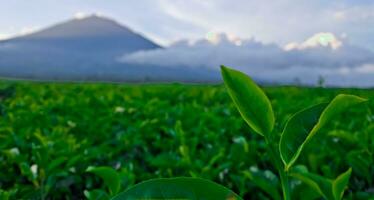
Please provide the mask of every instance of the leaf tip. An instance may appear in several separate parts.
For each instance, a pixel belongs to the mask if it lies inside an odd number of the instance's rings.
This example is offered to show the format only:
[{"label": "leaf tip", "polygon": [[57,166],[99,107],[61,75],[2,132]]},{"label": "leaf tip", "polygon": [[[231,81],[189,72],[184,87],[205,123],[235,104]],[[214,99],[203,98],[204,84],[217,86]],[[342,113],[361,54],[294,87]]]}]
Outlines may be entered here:
[{"label": "leaf tip", "polygon": [[339,94],[335,97],[340,97],[340,98],[344,97],[348,97],[356,99],[358,102],[365,102],[369,100],[369,99],[354,95],[350,94]]},{"label": "leaf tip", "polygon": [[230,68],[223,65],[220,66],[220,67],[222,75],[229,73],[230,69]]}]

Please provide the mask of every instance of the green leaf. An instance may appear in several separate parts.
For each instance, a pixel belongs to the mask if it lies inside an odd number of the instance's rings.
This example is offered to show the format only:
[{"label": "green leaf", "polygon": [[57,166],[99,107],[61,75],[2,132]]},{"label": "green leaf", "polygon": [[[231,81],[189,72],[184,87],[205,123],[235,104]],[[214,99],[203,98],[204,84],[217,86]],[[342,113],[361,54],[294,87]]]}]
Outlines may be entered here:
[{"label": "green leaf", "polygon": [[319,120],[318,125],[320,127],[322,127],[329,121],[339,114],[353,106],[360,103],[367,101],[368,100],[354,95],[343,94],[339,94],[332,100],[323,112]]},{"label": "green leaf", "polygon": [[210,181],[204,179],[196,178],[186,178],[182,177],[180,178],[167,178],[155,179],[143,182],[138,184],[126,191],[116,196],[111,200],[124,200],[147,199],[157,199],[161,200],[172,199],[183,199],[196,200],[200,199],[209,200],[242,200],[238,195],[226,188],[220,185]]},{"label": "green leaf", "polygon": [[326,107],[327,103],[321,103],[323,104],[318,104],[300,111],[296,113],[290,118],[285,127],[281,136],[280,143],[279,145],[281,158],[285,165],[287,170],[295,162],[301,151],[309,134],[313,129],[316,123],[318,123],[319,117],[325,107]]},{"label": "green leaf", "polygon": [[229,68],[221,65],[221,71],[224,82],[228,92],[242,117],[250,127],[260,135],[266,136],[272,132],[274,125],[274,115],[271,104],[269,100],[265,94],[257,84],[248,76],[241,72]]},{"label": "green leaf", "polygon": [[86,171],[94,174],[102,178],[105,184],[108,188],[111,195],[114,195],[118,193],[120,188],[120,181],[119,174],[113,169],[109,167],[89,167]]},{"label": "green leaf", "polygon": [[317,192],[324,198],[330,200],[339,200],[343,197],[344,191],[348,183],[351,173],[351,169],[348,169],[347,171],[340,175],[334,180],[329,179],[322,176],[305,171],[302,171],[298,169],[293,169],[289,175],[298,179],[302,181],[308,185]]},{"label": "green leaf", "polygon": [[271,197],[275,200],[280,200],[282,199],[278,189],[279,187],[279,181],[276,175],[274,175],[271,171],[267,170],[263,171],[260,170],[256,167],[251,167],[250,170],[243,172],[244,176],[249,179],[250,179],[253,184],[260,188]]},{"label": "green leaf", "polygon": [[84,193],[85,197],[89,200],[109,200],[110,198],[108,194],[105,191],[97,189],[95,190],[89,191],[85,190]]},{"label": "green leaf", "polygon": [[295,183],[291,182],[291,185],[294,184],[291,191],[291,199],[297,199],[308,200],[312,200],[321,199],[321,195],[314,190],[308,185],[303,182],[298,183],[300,182]]},{"label": "green leaf", "polygon": [[332,188],[332,182],[331,180],[316,174],[311,173],[306,171],[301,171],[293,169],[291,173],[289,173],[289,175],[302,181],[306,184],[308,185],[325,199],[331,200],[333,199]]},{"label": "green leaf", "polygon": [[[292,168],[290,175],[295,176],[293,177],[298,177],[299,180],[304,180],[300,183],[296,182],[291,184],[295,185],[292,189],[292,199],[309,199],[313,200],[318,198],[322,196],[324,196],[318,184],[317,184],[308,178],[304,176],[301,175],[309,172],[305,165],[297,165]],[[327,184],[329,183],[324,183]]]},{"label": "green leaf", "polygon": [[367,100],[353,95],[340,94],[333,99],[329,104],[324,104],[324,103],[313,106],[298,112],[291,117],[287,123],[281,136],[280,143],[279,147],[282,160],[285,165],[286,171],[292,166],[299,156],[304,147],[313,137],[321,128],[325,126],[327,122],[335,118],[339,114],[345,110],[352,106],[361,103]]},{"label": "green leaf", "polygon": [[335,200],[339,200],[342,199],[344,192],[345,188],[346,188],[349,181],[350,175],[351,177],[352,169],[350,168],[345,172],[337,177],[334,181],[332,186],[333,192],[333,194],[335,198]]}]

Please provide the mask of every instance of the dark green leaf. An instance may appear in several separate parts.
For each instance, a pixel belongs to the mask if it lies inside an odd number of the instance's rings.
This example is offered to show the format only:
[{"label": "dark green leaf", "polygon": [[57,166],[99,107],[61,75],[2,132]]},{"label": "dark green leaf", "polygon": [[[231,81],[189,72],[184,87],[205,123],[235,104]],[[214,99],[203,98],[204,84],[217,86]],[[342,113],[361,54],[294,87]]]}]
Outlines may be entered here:
[{"label": "dark green leaf", "polygon": [[280,200],[282,199],[280,194],[278,190],[279,186],[279,182],[277,176],[272,173],[272,172],[268,170],[264,171],[260,171],[259,169],[255,167],[251,167],[249,171],[245,171],[244,174],[245,177],[250,179],[254,185],[255,185],[261,189],[275,200]]},{"label": "dark green leaf", "polygon": [[306,184],[308,185],[325,199],[331,200],[333,199],[332,188],[332,181],[324,177],[308,172],[294,172],[290,173],[290,176],[294,177],[302,181]]},{"label": "dark green leaf", "polygon": [[5,191],[0,189],[0,200],[9,200],[10,194],[9,192]]},{"label": "dark green leaf", "polygon": [[243,73],[236,70],[231,69],[221,65],[221,71],[224,82],[229,94],[237,108],[243,118],[252,129],[261,135],[265,136],[271,133],[273,129],[275,120],[271,104],[269,100],[265,94],[257,84],[248,76]]},{"label": "dark green leaf", "polygon": [[143,182],[138,184],[126,191],[113,198],[113,200],[126,200],[149,199],[157,199],[161,200],[172,199],[183,199],[196,200],[200,199],[209,200],[240,200],[242,199],[233,192],[226,188],[213,182],[204,179],[196,178],[184,178],[155,179]]},{"label": "dark green leaf", "polygon": [[[291,194],[291,199],[295,199],[310,200],[316,200],[321,198],[321,195],[314,190],[308,185],[303,182],[299,183],[299,182],[292,187]],[[293,184],[295,183],[291,183],[291,185]]]},{"label": "dark green leaf", "polygon": [[373,162],[373,157],[369,152],[365,151],[352,151],[348,153],[346,158],[348,163],[352,168],[353,172],[360,177],[363,178],[367,179],[368,182],[371,182],[373,178],[370,172],[371,167]]},{"label": "dark green leaf", "polygon": [[110,198],[108,194],[104,191],[102,190],[98,190],[99,189],[90,191],[85,190],[84,193],[85,197],[89,200],[109,200]]},{"label": "dark green leaf", "polygon": [[329,179],[319,175],[308,172],[304,170],[300,170],[300,168],[295,168],[291,170],[290,176],[294,177],[302,181],[308,185],[326,199],[331,200],[339,200],[343,197],[344,191],[344,190],[347,186],[351,173],[351,169],[347,170],[347,171],[340,175],[334,180]]},{"label": "dark green leaf", "polygon": [[118,193],[120,188],[120,181],[119,174],[113,169],[109,167],[90,167],[85,171],[92,173],[93,173],[103,179],[105,184],[108,188],[110,192],[111,195],[114,195]]},{"label": "dark green leaf", "polygon": [[280,153],[282,160],[286,166],[286,170],[295,162],[300,153],[302,149],[306,139],[317,123],[320,115],[323,111],[327,104],[323,103],[305,109],[300,111],[293,115],[287,123],[281,136],[279,147],[280,149]]}]

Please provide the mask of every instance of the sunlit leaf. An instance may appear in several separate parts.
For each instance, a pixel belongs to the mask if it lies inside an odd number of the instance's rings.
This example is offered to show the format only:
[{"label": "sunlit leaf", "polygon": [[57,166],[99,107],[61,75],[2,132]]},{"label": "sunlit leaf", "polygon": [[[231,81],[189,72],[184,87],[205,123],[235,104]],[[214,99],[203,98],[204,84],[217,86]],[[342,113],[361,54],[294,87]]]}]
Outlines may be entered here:
[{"label": "sunlit leaf", "polygon": [[282,134],[279,147],[282,160],[284,162],[286,170],[292,166],[299,156],[304,147],[313,136],[329,121],[332,120],[342,112],[348,109],[352,106],[366,101],[367,100],[353,95],[340,94],[333,99],[329,104],[319,104],[306,109],[299,112],[292,116],[287,123]]},{"label": "sunlit leaf", "polygon": [[273,129],[275,120],[274,115],[271,104],[269,100],[265,94],[257,84],[248,76],[243,73],[233,69],[223,66],[221,66],[221,71],[224,82],[229,94],[237,108],[243,118],[252,129],[261,135],[265,136],[271,133]]},{"label": "sunlit leaf", "polygon": [[281,158],[286,166],[286,168],[290,167],[296,160],[299,155],[308,136],[318,122],[320,114],[322,113],[327,104],[323,103],[324,104],[319,104],[305,109],[300,111],[293,115],[287,123],[282,134],[279,145]]},{"label": "sunlit leaf", "polygon": [[352,170],[351,168],[345,172],[337,177],[333,182],[333,186],[332,184],[333,190],[333,194],[335,198],[335,200],[339,200],[342,199],[343,195],[344,195],[344,191],[346,188],[349,181],[350,175],[351,177]]}]

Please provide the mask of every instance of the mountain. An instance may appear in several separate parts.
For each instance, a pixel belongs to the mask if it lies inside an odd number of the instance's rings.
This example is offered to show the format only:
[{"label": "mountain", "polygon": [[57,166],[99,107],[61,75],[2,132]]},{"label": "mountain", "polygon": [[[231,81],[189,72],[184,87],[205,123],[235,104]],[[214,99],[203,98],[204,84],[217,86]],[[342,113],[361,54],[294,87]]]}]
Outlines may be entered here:
[{"label": "mountain", "polygon": [[92,15],[92,16],[80,19],[73,19],[50,27],[34,33],[2,41],[0,41],[0,76],[8,78],[20,78],[44,80],[63,80],[82,81],[86,80],[99,81],[143,81],[147,80],[154,81],[179,81],[184,78],[194,81],[200,77],[204,80],[207,75],[209,78],[209,72],[195,72],[192,70],[181,70],[163,67],[122,64],[116,61],[120,56],[138,51],[156,49],[162,47],[141,35],[122,25],[113,20],[103,17]]}]

